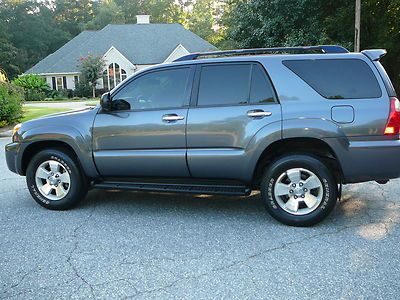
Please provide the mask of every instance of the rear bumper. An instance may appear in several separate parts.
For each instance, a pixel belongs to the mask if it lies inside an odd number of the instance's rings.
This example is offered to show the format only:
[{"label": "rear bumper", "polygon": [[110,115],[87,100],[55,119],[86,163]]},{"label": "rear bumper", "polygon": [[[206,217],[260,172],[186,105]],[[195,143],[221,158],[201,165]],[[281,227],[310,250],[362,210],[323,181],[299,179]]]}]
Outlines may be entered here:
[{"label": "rear bumper", "polygon": [[19,165],[18,155],[20,147],[20,143],[10,143],[5,146],[5,152],[7,165],[10,171],[21,175],[20,164]]},{"label": "rear bumper", "polygon": [[341,165],[345,183],[354,183],[375,180],[386,180],[400,177],[400,140],[363,141],[349,141],[346,139],[342,139],[327,139],[327,141],[335,151],[335,153]]}]

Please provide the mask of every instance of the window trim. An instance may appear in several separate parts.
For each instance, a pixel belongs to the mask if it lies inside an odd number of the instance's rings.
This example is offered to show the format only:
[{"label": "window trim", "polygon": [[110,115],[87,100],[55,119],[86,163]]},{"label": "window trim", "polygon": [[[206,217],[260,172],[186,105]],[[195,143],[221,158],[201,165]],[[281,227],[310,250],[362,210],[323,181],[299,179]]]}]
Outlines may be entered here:
[{"label": "window trim", "polygon": [[[106,68],[102,71],[101,76],[103,88],[107,89],[109,91],[116,87],[117,85],[123,81],[128,77],[125,69],[122,68],[121,65],[115,62],[111,62],[113,63],[108,64]],[[118,65],[119,73],[119,77],[118,75],[119,82],[117,83],[116,69],[116,65]],[[110,67],[111,67],[113,71],[113,75],[111,77],[110,74]],[[110,88],[111,87],[110,82],[111,84],[110,77],[113,81],[113,86],[114,87]],[[105,76],[107,78],[106,82],[104,79]],[[125,77],[125,79],[123,79],[123,74]],[[107,88],[106,86],[105,82],[107,84]],[[121,72],[124,71],[124,74]]]},{"label": "window trim", "polygon": [[[258,61],[235,61],[233,62],[220,62],[200,63],[196,64],[196,70],[190,103],[190,107],[196,108],[219,107],[244,106],[265,105],[269,105],[280,104],[275,88],[271,79],[268,73],[265,69],[262,63]],[[201,71],[202,67],[206,66],[223,65],[233,65],[250,65],[249,80],[247,87],[247,99],[246,103],[217,104],[199,105],[198,104],[199,89],[200,85]],[[251,85],[253,73],[253,66],[257,64],[260,66],[264,74],[265,79],[269,84],[270,88],[271,86],[274,102],[256,103],[251,103],[250,100]]]},{"label": "window trim", "polygon": [[[63,76],[56,76],[56,89],[57,91],[61,91],[64,90],[64,83]],[[61,81],[61,89],[59,89],[59,86],[57,81],[60,79]]]},{"label": "window trim", "polygon": [[141,109],[119,110],[111,110],[111,112],[133,112],[154,111],[158,111],[189,108],[190,96],[193,85],[193,81],[195,69],[193,65],[178,65],[180,66],[163,67],[142,72],[128,79],[124,84],[119,86],[111,95],[111,102],[117,93],[132,82],[138,79],[143,76],[153,73],[163,71],[173,70],[180,69],[189,69],[189,74],[184,93],[184,100],[183,105],[178,107],[174,106],[161,108],[147,108]]},{"label": "window trim", "polygon": [[[282,60],[282,65],[294,74],[303,82],[314,91],[323,98],[329,101],[333,101],[354,100],[366,100],[373,99],[371,100],[381,99],[383,96],[382,86],[381,85],[377,78],[375,73],[367,62],[362,59],[358,58],[321,58],[319,59],[288,59]],[[361,97],[354,98],[356,97],[344,98],[330,98],[323,95],[318,91],[299,75],[285,64],[285,62],[300,61],[315,61],[318,60],[343,60],[360,61],[366,65],[370,70],[371,71],[380,91],[380,96],[376,97],[365,97],[359,98]]]}]

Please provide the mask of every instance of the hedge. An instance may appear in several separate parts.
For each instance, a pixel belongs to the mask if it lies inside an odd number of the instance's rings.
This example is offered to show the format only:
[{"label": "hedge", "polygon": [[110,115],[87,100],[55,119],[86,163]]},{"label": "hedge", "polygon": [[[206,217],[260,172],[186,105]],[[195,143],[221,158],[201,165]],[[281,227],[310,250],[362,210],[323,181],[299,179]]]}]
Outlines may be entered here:
[{"label": "hedge", "polygon": [[22,104],[24,97],[24,90],[21,88],[10,83],[4,82],[0,82],[0,127],[11,124],[16,121],[22,117]]}]

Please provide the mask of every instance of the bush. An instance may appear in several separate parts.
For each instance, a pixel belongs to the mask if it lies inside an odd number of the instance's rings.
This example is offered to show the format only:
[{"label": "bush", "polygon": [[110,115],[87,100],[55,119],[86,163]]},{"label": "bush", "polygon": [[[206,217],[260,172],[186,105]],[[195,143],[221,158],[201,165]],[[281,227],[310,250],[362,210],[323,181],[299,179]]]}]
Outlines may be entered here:
[{"label": "bush", "polygon": [[34,101],[42,100],[50,93],[50,88],[47,83],[45,79],[38,75],[30,74],[26,74],[28,75],[23,75],[18,77],[13,80],[13,84],[23,88],[25,93],[25,100]]},{"label": "bush", "polygon": [[80,82],[76,84],[73,97],[91,97],[92,95],[92,88],[88,84],[83,82]]},{"label": "bush", "polygon": [[22,102],[24,98],[24,90],[21,88],[10,83],[0,82],[0,127],[11,124],[17,120],[22,117]]}]

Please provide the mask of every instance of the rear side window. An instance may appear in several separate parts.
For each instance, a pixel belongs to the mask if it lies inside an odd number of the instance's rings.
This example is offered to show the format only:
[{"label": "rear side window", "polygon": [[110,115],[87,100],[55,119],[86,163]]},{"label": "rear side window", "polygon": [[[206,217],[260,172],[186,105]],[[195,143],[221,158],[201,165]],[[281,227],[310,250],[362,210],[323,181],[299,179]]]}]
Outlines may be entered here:
[{"label": "rear side window", "polygon": [[261,103],[275,102],[274,92],[270,81],[262,67],[258,64],[254,63],[246,64],[232,64],[210,65],[202,66],[200,77],[199,91],[198,96],[198,106],[217,105],[235,105],[252,103],[256,104]]},{"label": "rear side window", "polygon": [[250,92],[250,103],[262,103],[275,102],[275,100],[272,86],[269,80],[266,76],[265,72],[260,65],[254,64],[252,68],[252,74]]},{"label": "rear side window", "polygon": [[364,61],[357,59],[320,59],[316,60],[291,60],[283,61],[283,64],[297,75],[322,96],[329,99],[350,99],[377,98],[381,97],[382,93],[379,85],[374,74],[368,65]]},{"label": "rear side window", "polygon": [[246,104],[248,101],[248,95],[250,75],[250,69],[251,65],[247,64],[227,64],[225,65],[216,65],[202,66],[201,71],[198,98],[198,105],[202,106],[211,105],[221,105],[242,104]]}]

